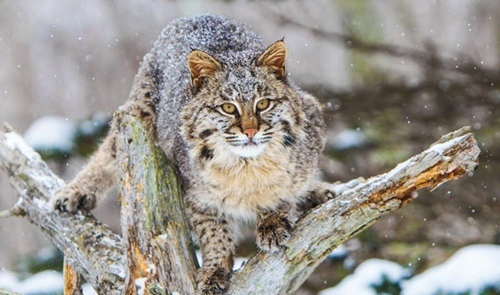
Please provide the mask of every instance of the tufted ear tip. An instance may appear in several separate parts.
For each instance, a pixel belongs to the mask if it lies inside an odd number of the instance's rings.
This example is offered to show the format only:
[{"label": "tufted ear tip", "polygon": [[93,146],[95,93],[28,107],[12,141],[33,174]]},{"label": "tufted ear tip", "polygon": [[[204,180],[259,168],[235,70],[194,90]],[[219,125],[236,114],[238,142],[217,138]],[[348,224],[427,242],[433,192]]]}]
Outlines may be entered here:
[{"label": "tufted ear tip", "polygon": [[258,66],[266,67],[276,74],[277,78],[282,79],[285,75],[285,63],[287,55],[287,48],[286,44],[283,40],[279,40],[267,48],[260,56],[257,61]]},{"label": "tufted ear tip", "polygon": [[221,69],[220,63],[210,55],[202,51],[198,50],[193,50],[189,55],[187,59],[187,66],[189,70],[191,77],[191,81],[192,85],[198,88],[202,86],[205,78],[213,77],[215,73]]}]

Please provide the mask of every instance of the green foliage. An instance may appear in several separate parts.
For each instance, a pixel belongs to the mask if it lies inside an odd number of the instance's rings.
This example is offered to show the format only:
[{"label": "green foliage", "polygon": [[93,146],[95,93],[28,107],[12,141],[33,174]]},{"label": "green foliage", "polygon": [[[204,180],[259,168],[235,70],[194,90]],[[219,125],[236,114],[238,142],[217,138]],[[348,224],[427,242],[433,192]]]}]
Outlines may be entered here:
[{"label": "green foliage", "polygon": [[100,139],[105,136],[109,129],[109,118],[93,118],[88,120],[82,121],[78,123],[77,131],[74,138],[75,146],[74,151],[73,149],[72,154],[77,154],[86,157],[93,153],[100,142]]},{"label": "green foliage", "polygon": [[349,31],[355,36],[364,40],[376,42],[380,40],[383,36],[381,26],[374,26],[377,22],[376,15],[372,12],[370,2],[365,1],[338,0],[337,3],[342,12],[343,18],[343,22],[347,30]]},{"label": "green foliage", "polygon": [[61,271],[63,267],[63,255],[61,251],[54,247],[48,247],[42,249],[36,253],[32,255],[28,255],[20,258],[17,264],[16,268],[18,272],[28,275],[37,273],[46,270],[52,270]]},{"label": "green foliage", "polygon": [[93,118],[78,122],[75,134],[73,136],[72,140],[74,143],[72,150],[67,150],[56,147],[39,149],[36,150],[44,160],[53,160],[59,162],[65,161],[70,157],[78,155],[80,156],[87,157],[94,152],[101,140],[101,138],[105,136],[109,129],[109,117],[101,117],[99,118]]},{"label": "green foliage", "polygon": [[382,278],[382,282],[381,283],[376,285],[372,285],[372,287],[376,292],[378,294],[398,295],[400,294],[402,289],[400,285],[400,282],[395,282],[391,281],[389,277],[384,274]]}]

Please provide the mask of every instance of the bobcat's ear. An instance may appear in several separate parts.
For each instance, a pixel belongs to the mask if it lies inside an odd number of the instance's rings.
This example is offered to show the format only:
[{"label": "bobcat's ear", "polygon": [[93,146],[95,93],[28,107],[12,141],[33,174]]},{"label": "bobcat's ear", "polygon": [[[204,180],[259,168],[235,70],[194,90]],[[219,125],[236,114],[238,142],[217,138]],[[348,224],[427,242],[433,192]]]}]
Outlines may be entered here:
[{"label": "bobcat's ear", "polygon": [[269,68],[271,71],[275,73],[278,79],[282,79],[285,75],[285,65],[284,65],[287,55],[287,45],[281,40],[276,42],[267,48],[261,56],[257,60],[257,65]]},{"label": "bobcat's ear", "polygon": [[204,78],[208,78],[212,77],[217,71],[221,69],[220,63],[208,54],[199,50],[193,50],[189,55],[187,59],[187,65],[191,75],[191,81],[193,86],[199,88],[202,86]]}]

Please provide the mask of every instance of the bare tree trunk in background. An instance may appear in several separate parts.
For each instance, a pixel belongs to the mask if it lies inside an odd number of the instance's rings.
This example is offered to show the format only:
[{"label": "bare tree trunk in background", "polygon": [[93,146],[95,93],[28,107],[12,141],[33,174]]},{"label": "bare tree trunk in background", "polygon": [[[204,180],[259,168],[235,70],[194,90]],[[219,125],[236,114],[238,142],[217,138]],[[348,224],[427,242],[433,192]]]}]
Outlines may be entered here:
[{"label": "bare tree trunk in background", "polygon": [[27,146],[22,137],[17,134],[4,125],[0,131],[0,167],[8,173],[12,185],[21,197],[13,208],[2,215],[8,214],[26,217],[29,221],[39,227],[54,244],[62,251],[69,254],[71,258],[79,262],[72,264],[77,270],[96,290],[100,294],[121,294],[116,288],[117,284],[123,285],[126,262],[121,237],[111,232],[109,228],[98,221],[92,215],[76,214],[61,214],[53,210],[48,202],[55,191],[63,186],[64,182],[53,173],[34,150]]},{"label": "bare tree trunk in background", "polygon": [[[120,191],[122,195],[122,226],[124,238],[119,237],[90,215],[73,215],[56,213],[48,206],[48,200],[55,190],[62,186],[63,182],[52,173],[36,153],[24,143],[21,137],[5,126],[0,133],[0,167],[8,173],[11,182],[19,195],[19,200],[13,209],[2,214],[23,216],[42,230],[57,247],[74,259],[73,267],[101,294],[132,294],[145,287],[145,294],[193,294],[196,264],[190,240],[188,228],[182,207],[182,198],[174,171],[166,161],[161,152],[148,137],[141,124],[133,118],[118,114],[120,128],[119,149],[123,152],[119,159]],[[258,252],[234,275],[228,294],[281,294],[295,291],[320,262],[336,247],[368,227],[384,214],[406,205],[416,196],[415,191],[425,187],[434,188],[443,183],[460,177],[472,171],[477,167],[480,150],[469,128],[463,128],[445,136],[425,151],[398,165],[390,172],[367,179],[357,179],[347,183],[336,185],[336,197],[308,212],[299,220],[292,236],[283,249],[272,254]]]}]

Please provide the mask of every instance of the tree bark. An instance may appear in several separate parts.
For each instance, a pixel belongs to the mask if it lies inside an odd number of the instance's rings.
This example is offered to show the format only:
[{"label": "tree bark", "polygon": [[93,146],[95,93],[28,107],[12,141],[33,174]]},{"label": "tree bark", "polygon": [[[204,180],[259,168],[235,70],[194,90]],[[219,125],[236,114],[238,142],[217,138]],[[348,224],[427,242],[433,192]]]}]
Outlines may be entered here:
[{"label": "tree bark", "polygon": [[[100,294],[111,294],[126,293],[131,284],[137,284],[137,279],[144,278],[149,294],[158,294],[175,292],[191,295],[194,289],[195,265],[182,208],[182,201],[175,176],[158,149],[152,143],[142,144],[144,134],[131,117],[119,119],[121,131],[119,149],[125,152],[119,159],[122,197],[122,226],[124,230],[124,242],[91,216],[61,214],[53,212],[47,202],[52,193],[63,184],[17,134],[7,129],[0,133],[0,168],[7,171],[12,184],[21,196],[13,212],[21,212],[33,223],[46,233],[53,243],[66,253],[71,253],[76,261],[75,266]],[[368,227],[384,214],[407,204],[417,196],[416,190],[426,187],[433,189],[444,182],[458,178],[477,168],[479,149],[470,128],[463,128],[445,136],[425,151],[400,164],[388,173],[366,179],[357,179],[347,183],[334,186],[336,197],[304,214],[298,222],[290,240],[278,253],[268,254],[259,252],[234,274],[228,294],[281,294],[295,291],[314,269],[335,247]],[[158,192],[156,186],[166,186],[166,191]],[[181,222],[181,234],[177,231],[179,227]]]},{"label": "tree bark", "polygon": [[64,259],[63,273],[64,277],[64,290],[63,294],[68,295],[83,295],[82,290],[82,280],[81,276],[78,272],[73,265],[77,262],[66,252]]},{"label": "tree bark", "polygon": [[125,113],[120,112],[115,116],[119,132],[117,143],[117,150],[119,171],[121,202],[121,221],[123,236],[126,246],[128,262],[128,273],[126,283],[126,294],[137,294],[138,290],[135,282],[140,282],[143,289],[148,290],[159,290],[168,286],[168,293],[177,292],[181,294],[194,294],[196,284],[195,277],[197,265],[188,224],[183,208],[183,202],[180,185],[175,174],[175,170],[166,159],[164,153],[156,147],[141,123]]}]

